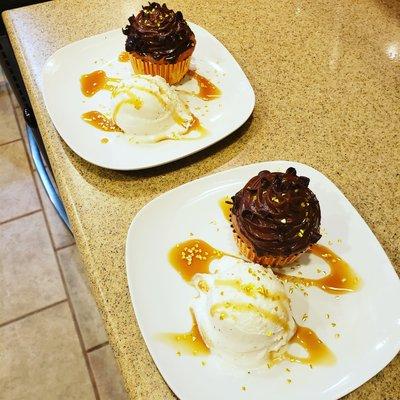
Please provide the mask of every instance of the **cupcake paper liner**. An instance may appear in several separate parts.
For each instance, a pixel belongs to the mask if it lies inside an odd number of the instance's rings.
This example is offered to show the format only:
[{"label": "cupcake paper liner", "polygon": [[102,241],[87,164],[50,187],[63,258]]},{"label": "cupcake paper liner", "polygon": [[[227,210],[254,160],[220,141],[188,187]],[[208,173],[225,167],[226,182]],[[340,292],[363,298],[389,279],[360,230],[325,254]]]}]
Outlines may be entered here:
[{"label": "cupcake paper liner", "polygon": [[149,61],[145,61],[130,54],[130,58],[132,66],[136,74],[143,74],[155,76],[156,75],[163,77],[169,84],[173,84],[177,83],[182,80],[182,79],[187,72],[189,68],[190,62],[190,57],[176,63],[172,64],[159,64],[153,63]]},{"label": "cupcake paper liner", "polygon": [[309,249],[307,249],[300,253],[284,257],[282,256],[258,256],[253,250],[249,248],[245,242],[243,242],[236,232],[233,232],[234,238],[237,244],[242,255],[243,255],[252,262],[260,264],[264,266],[276,267],[285,266],[293,262],[300,257],[300,255]]}]

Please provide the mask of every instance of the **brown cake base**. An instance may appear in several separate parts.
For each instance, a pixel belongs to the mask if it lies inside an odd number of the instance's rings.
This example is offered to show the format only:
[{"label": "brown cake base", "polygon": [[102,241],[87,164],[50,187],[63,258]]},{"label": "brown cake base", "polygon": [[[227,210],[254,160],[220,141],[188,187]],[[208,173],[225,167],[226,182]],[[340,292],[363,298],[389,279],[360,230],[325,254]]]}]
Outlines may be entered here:
[{"label": "brown cake base", "polygon": [[136,74],[140,74],[156,76],[157,75],[163,78],[170,84],[175,84],[180,82],[188,71],[190,64],[191,56],[193,52],[194,48],[190,48],[183,53],[181,55],[175,63],[167,63],[163,60],[155,60],[149,56],[142,56],[136,53],[129,53],[132,67]]},{"label": "brown cake base", "polygon": [[288,256],[270,256],[272,255],[264,256],[259,256],[244,242],[241,239],[236,232],[233,232],[234,238],[239,249],[241,254],[251,261],[257,263],[266,267],[268,266],[273,267],[282,267],[292,263],[300,257],[304,252],[308,250],[308,249],[300,253]]}]

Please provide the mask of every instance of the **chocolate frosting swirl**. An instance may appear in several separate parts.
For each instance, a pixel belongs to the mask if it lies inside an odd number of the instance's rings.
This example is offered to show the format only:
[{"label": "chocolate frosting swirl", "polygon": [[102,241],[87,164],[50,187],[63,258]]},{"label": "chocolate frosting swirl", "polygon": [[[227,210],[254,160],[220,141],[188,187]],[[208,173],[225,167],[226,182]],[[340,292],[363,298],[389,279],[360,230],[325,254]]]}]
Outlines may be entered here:
[{"label": "chocolate frosting swirl", "polygon": [[195,37],[180,11],[176,12],[167,8],[166,4],[161,5],[155,2],[151,2],[148,6],[144,6],[137,16],[133,15],[129,18],[129,24],[122,31],[127,37],[125,48],[127,52],[135,52],[143,56],[150,56],[157,60],[163,59],[168,63],[175,63],[181,54],[195,45]]},{"label": "chocolate frosting swirl", "polygon": [[313,192],[308,188],[309,178],[296,175],[296,170],[292,167],[287,169],[286,173],[263,171],[253,178],[233,197],[232,220],[239,236],[252,244],[258,256],[270,255],[281,256],[289,256],[306,250],[309,245],[317,242],[321,237],[319,230],[321,217],[319,203]]}]

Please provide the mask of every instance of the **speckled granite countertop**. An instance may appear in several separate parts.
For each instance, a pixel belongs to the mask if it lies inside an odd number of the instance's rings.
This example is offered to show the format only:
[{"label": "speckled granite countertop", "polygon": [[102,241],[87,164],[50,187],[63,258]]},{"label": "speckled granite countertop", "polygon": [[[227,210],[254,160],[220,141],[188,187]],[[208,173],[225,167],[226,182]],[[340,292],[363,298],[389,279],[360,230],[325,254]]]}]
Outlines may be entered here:
[{"label": "speckled granite countertop", "polygon": [[[186,18],[204,27],[216,36],[231,52],[243,68],[255,90],[257,100],[253,116],[237,133],[201,153],[172,164],[143,172],[127,173],[108,171],[89,164],[70,151],[57,134],[46,111],[40,89],[41,69],[48,56],[66,44],[91,35],[123,26],[133,10],[131,0],[90,1],[86,0],[59,0],[6,12],[4,17],[33,106],[49,157],[98,306],[102,313],[110,340],[131,397],[139,399],[167,399],[173,396],[156,369],[142,339],[130,304],[124,262],[125,239],[130,222],[139,209],[158,194],[195,178],[232,167],[260,161],[280,159],[293,160],[308,164],[324,173],[342,190],[376,234],[391,260],[400,273],[399,233],[400,219],[400,24],[400,3],[395,0],[364,0],[358,1],[304,0],[264,1],[226,0],[222,2],[202,0],[169,0],[168,4],[183,11]],[[345,398],[398,400],[400,396],[398,381],[400,370],[400,356],[378,375]]]}]

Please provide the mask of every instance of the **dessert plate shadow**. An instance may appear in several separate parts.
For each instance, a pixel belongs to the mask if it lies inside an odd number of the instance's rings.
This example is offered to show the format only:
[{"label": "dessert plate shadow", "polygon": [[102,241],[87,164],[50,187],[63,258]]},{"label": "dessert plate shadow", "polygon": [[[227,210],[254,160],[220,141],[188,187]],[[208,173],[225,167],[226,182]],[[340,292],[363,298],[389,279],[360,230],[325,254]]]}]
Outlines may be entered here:
[{"label": "dessert plate shadow", "polygon": [[[225,399],[324,400],[338,399],[361,385],[384,368],[400,349],[400,283],[391,263],[374,235],[362,218],[338,188],[325,176],[311,167],[296,162],[274,161],[245,166],[225,171],[190,182],[161,195],[146,205],[133,219],[126,239],[126,268],[131,299],[142,334],[157,367],[169,386],[181,400]],[[289,166],[295,167],[299,175],[310,177],[310,187],[320,200],[323,236],[319,242],[329,247],[350,264],[362,280],[362,287],[359,291],[341,296],[328,294],[316,288],[307,288],[307,298],[299,289],[289,294],[293,313],[297,322],[314,330],[335,355],[338,361],[332,366],[316,366],[312,369],[307,365],[283,362],[270,369],[266,367],[250,373],[223,362],[215,356],[202,357],[178,355],[175,349],[161,340],[158,335],[163,332],[188,332],[192,326],[189,307],[197,291],[185,282],[168,262],[168,252],[176,244],[191,238],[203,239],[216,248],[232,254],[238,254],[229,222],[225,219],[218,203],[225,195],[232,196],[253,176],[265,169],[284,172]],[[304,276],[320,267],[323,262],[312,255],[305,255],[300,270]],[[308,320],[303,322],[301,316],[307,313]]]},{"label": "dessert plate shadow", "polygon": [[[80,90],[80,76],[98,70],[104,70],[110,77],[128,78],[132,73],[130,63],[118,62],[118,56],[124,49],[125,38],[120,29],[93,36],[70,44],[55,52],[46,62],[42,72],[42,87],[45,104],[54,125],[62,138],[73,151],[84,159],[96,165],[106,168],[120,170],[135,170],[153,167],[177,160],[206,148],[226,137],[240,127],[251,116],[255,103],[254,92],[245,74],[228,50],[209,32],[197,25],[189,23],[196,36],[197,43],[190,67],[207,78],[223,92],[220,98],[206,102],[194,97],[185,96],[191,110],[199,119],[202,126],[209,132],[205,137],[194,140],[168,140],[151,144],[136,144],[130,143],[127,135],[101,131],[83,121],[80,116],[85,112],[94,110],[106,113],[111,111],[112,101],[110,93],[102,91],[90,98],[84,97]],[[108,143],[101,143],[104,138],[108,139]]]}]

